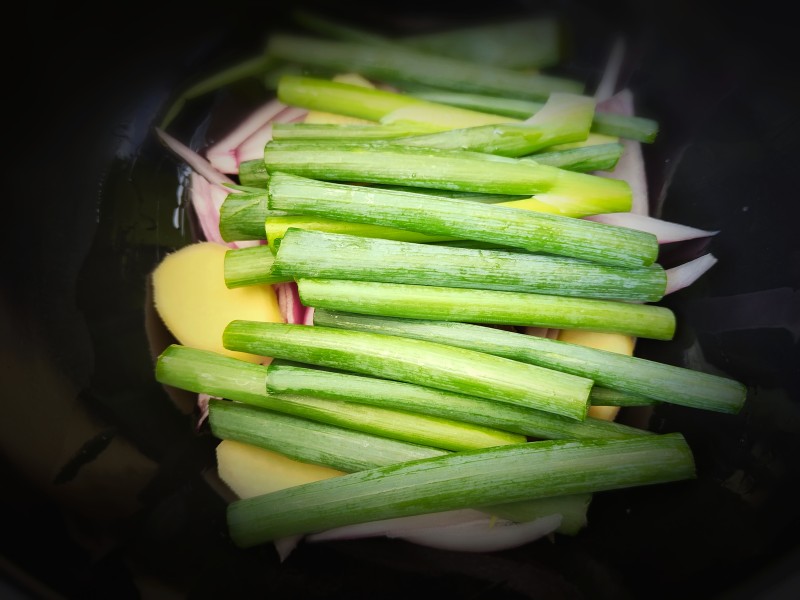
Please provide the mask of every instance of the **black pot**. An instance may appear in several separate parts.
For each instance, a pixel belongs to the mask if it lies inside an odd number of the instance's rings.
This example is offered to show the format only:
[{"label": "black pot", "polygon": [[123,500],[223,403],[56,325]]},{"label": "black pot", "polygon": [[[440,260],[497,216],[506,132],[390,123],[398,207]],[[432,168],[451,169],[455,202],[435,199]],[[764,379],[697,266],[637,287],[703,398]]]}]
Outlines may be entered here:
[{"label": "black pot", "polygon": [[[152,361],[169,340],[156,334],[148,293],[148,275],[164,255],[196,239],[197,228],[179,193],[181,163],[158,142],[152,130],[175,93],[194,78],[258,49],[270,28],[287,24],[290,7],[246,3],[205,12],[162,6],[147,11],[102,9],[89,19],[62,8],[28,15],[36,34],[18,48],[5,93],[11,97],[8,182],[2,306],[4,411],[0,427],[3,461],[1,590],[13,597],[164,597],[395,598],[426,592],[452,598],[779,598],[797,594],[800,458],[800,243],[797,236],[800,103],[789,22],[769,6],[759,5],[757,15],[710,4],[677,3],[657,7],[583,2],[501,3],[452,11],[406,1],[385,15],[322,3],[312,5],[366,25],[397,31],[556,8],[570,25],[573,52],[563,69],[589,81],[597,77],[615,33],[627,36],[629,53],[622,72],[643,114],[660,121],[659,140],[645,149],[653,209],[664,219],[721,232],[706,241],[663,247],[661,261],[666,267],[710,250],[720,261],[700,281],[662,301],[676,312],[680,326],[673,342],[638,342],[638,356],[732,376],[749,386],[746,407],[734,416],[664,405],[650,411],[625,409],[620,419],[660,432],[682,431],[695,453],[699,477],[692,481],[596,494],[583,533],[493,554],[454,553],[382,539],[300,546],[283,564],[270,546],[243,551],[227,539],[223,499],[213,477],[215,439],[200,426],[189,397],[155,383]],[[232,119],[259,100],[259,86],[246,84],[190,102],[175,125],[175,136],[199,145],[230,122],[204,119],[211,109]]]}]

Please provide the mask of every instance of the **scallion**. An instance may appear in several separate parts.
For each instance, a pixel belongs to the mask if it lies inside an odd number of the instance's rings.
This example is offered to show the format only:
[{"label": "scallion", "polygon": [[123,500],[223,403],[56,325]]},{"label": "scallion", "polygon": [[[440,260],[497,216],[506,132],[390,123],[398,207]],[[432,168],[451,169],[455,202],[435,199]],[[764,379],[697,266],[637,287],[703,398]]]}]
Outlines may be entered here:
[{"label": "scallion", "polygon": [[691,449],[679,433],[609,440],[540,441],[457,453],[369,470],[302,485],[229,504],[226,516],[231,537],[239,547],[250,547],[289,535],[309,533],[361,522],[464,508],[678,481],[695,478],[695,468]]},{"label": "scallion", "polygon": [[675,334],[675,314],[668,308],[654,305],[551,295],[480,289],[365,281],[302,278],[297,280],[301,301],[307,306],[368,315],[476,323],[577,329],[618,333],[651,339],[668,340]]},{"label": "scallion", "polygon": [[650,435],[651,432],[608,421],[588,417],[581,422],[553,414],[508,403],[493,401],[473,396],[440,390],[429,387],[339,371],[316,368],[305,365],[276,360],[267,367],[266,387],[271,394],[295,394],[350,401],[432,415],[467,423],[473,423],[505,430],[540,439],[579,439],[625,437],[632,435]]},{"label": "scallion", "polygon": [[266,265],[276,277],[338,279],[511,291],[589,298],[599,298],[649,302],[661,300],[666,288],[666,272],[658,265],[637,268],[615,267],[582,260],[547,255],[451,247],[290,228],[284,235],[273,261]]},{"label": "scallion", "polygon": [[269,185],[269,208],[333,219],[399,228],[452,239],[470,239],[593,261],[605,264],[632,267],[650,266],[658,255],[658,242],[654,235],[621,227],[610,226],[583,220],[493,204],[485,204],[456,199],[320,181],[283,173],[273,173]]},{"label": "scallion", "polygon": [[534,408],[579,420],[585,419],[592,381],[587,379],[463,348],[394,336],[323,327],[235,320],[223,331],[223,345],[228,349],[328,367],[433,387]]},{"label": "scallion", "polygon": [[209,422],[212,434],[219,439],[229,439],[268,449],[300,461],[321,465],[348,472],[360,471],[383,465],[391,465],[405,461],[448,454],[445,450],[375,435],[268,410],[260,407],[223,400],[212,399],[209,403]]},{"label": "scallion", "polygon": [[740,382],[723,376],[622,354],[500,329],[465,323],[380,317],[315,309],[313,322],[318,325],[407,337],[473,349],[590,378],[602,386],[674,404],[726,413],[737,413],[743,406],[748,389]]},{"label": "scallion", "polygon": [[424,188],[435,188],[474,192],[547,197],[551,203],[574,216],[630,210],[632,198],[630,187],[626,181],[570,171],[526,160],[468,151],[394,145],[346,142],[336,144],[309,142],[281,142],[273,140],[265,145],[264,159],[271,181],[278,172],[317,180],[402,185]]}]

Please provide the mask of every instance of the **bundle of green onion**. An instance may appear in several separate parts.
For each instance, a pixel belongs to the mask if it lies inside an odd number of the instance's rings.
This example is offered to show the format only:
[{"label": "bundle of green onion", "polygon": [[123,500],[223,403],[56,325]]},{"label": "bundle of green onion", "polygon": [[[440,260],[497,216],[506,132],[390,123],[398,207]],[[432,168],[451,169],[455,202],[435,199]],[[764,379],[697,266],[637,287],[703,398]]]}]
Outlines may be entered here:
[{"label": "bundle of green onion", "polygon": [[[231,536],[241,547],[371,521],[475,507],[516,521],[531,517],[542,498],[562,501],[566,515],[570,499],[617,488],[694,478],[692,451],[680,434],[661,435],[587,415],[591,405],[632,406],[668,402],[704,410],[737,413],[745,400],[745,386],[728,378],[495,326],[572,329],[670,341],[676,329],[675,314],[658,303],[667,291],[667,273],[658,263],[659,245],[652,233],[581,219],[587,215],[630,212],[634,200],[628,182],[596,174],[613,169],[622,154],[624,140],[653,143],[658,127],[652,120],[600,113],[580,82],[520,70],[553,65],[552,33],[544,20],[393,40],[303,13],[297,18],[317,36],[273,35],[262,61],[251,60],[230,78],[255,71],[276,84],[278,100],[288,106],[340,115],[334,122],[276,123],[259,159],[241,161],[237,174],[241,189],[230,189],[219,216],[219,232],[226,242],[260,240],[260,245],[228,250],[224,264],[227,287],[295,283],[303,305],[313,308],[313,324],[234,320],[223,332],[225,349],[273,358],[270,364],[256,364],[189,346],[172,345],[159,356],[156,372],[159,382],[210,396],[209,423],[215,437],[270,449],[293,459],[334,468],[347,474],[232,502],[227,513]],[[526,58],[503,50],[535,22],[542,41]],[[332,79],[332,75],[358,73],[367,85]],[[475,35],[492,56],[476,52]]]}]

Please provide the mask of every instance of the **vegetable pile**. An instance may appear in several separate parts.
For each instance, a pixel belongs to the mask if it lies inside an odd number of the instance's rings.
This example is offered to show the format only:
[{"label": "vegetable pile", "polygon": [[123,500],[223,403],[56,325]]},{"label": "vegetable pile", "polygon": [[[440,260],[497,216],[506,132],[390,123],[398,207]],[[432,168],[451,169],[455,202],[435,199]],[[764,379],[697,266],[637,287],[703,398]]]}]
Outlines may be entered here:
[{"label": "vegetable pile", "polygon": [[[711,254],[667,270],[658,263],[660,244],[716,234],[649,216],[641,143],[656,143],[659,123],[635,115],[630,90],[616,92],[614,60],[591,96],[582,82],[544,73],[559,64],[559,23],[553,18],[534,18],[413,36],[386,37],[306,13],[295,15],[306,33],[283,32],[272,34],[264,54],[194,85],[175,103],[157,133],[191,169],[191,199],[205,238],[168,256],[153,273],[155,308],[177,341],[158,356],[155,376],[161,383],[198,393],[205,403],[211,433],[221,440],[217,453],[219,474],[237,496],[226,513],[231,539],[242,548],[276,541],[285,553],[303,536],[309,541],[383,535],[451,549],[488,551],[516,546],[551,533],[575,535],[584,527],[591,495],[607,490],[691,479],[696,473],[691,449],[679,433],[658,434],[613,421],[620,407],[672,403],[702,410],[737,413],[745,402],[746,387],[730,378],[634,357],[635,339],[671,340],[678,325],[672,311],[657,303],[666,295],[691,284],[717,261]],[[182,106],[192,98],[255,75],[276,93],[229,134],[195,152],[165,131]]]}]

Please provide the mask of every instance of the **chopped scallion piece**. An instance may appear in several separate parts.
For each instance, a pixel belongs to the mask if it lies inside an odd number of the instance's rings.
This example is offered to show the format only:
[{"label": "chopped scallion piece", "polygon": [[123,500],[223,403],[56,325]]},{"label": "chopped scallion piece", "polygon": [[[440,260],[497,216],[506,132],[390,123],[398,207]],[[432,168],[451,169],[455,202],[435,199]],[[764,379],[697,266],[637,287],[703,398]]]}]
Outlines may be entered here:
[{"label": "chopped scallion piece", "polygon": [[345,280],[301,278],[297,280],[299,296],[306,306],[370,315],[475,323],[528,326],[621,333],[637,337],[664,340],[672,339],[675,329],[675,315],[669,308],[654,305],[530,293],[424,285]]},{"label": "chopped scallion piece", "polygon": [[[461,93],[433,88],[408,88],[407,94],[431,102],[516,119],[525,120],[541,109],[545,103],[514,98],[486,95]],[[614,114],[603,112],[596,112],[594,116],[591,131],[595,133],[629,139],[645,143],[654,143],[660,127],[657,122],[650,118]]]},{"label": "chopped scallion piece", "polygon": [[585,220],[471,201],[327,182],[275,172],[269,182],[269,209],[317,216],[326,218],[406,229],[430,235],[476,240],[593,261],[605,264],[632,267],[650,266],[658,255],[658,241],[654,235],[626,228],[606,225]]},{"label": "chopped scallion piece", "polygon": [[651,432],[604,420],[589,418],[580,422],[549,413],[508,403],[496,402],[477,397],[440,390],[425,386],[312,367],[275,360],[267,368],[267,390],[274,394],[298,394],[363,403],[434,415],[444,418],[494,427],[535,438],[550,439],[578,439],[624,437],[632,435],[650,435]]},{"label": "chopped scallion piece", "polygon": [[[650,435],[650,432],[603,420],[590,418],[581,422],[549,413],[520,406],[413,384],[344,372],[276,359],[266,367],[210,351],[172,344],[159,355],[156,368],[157,380],[166,385],[309,418],[310,415],[281,409],[280,401],[275,402],[275,397],[308,397],[368,405],[381,408],[433,416],[453,422],[469,423],[535,438],[553,439],[625,437],[631,435]],[[598,389],[592,388],[592,398]]]},{"label": "chopped scallion piece", "polygon": [[231,503],[227,511],[228,530],[239,547],[250,547],[289,535],[309,533],[360,522],[465,508],[671,482],[695,478],[695,468],[691,449],[679,433],[609,440],[540,441],[457,453],[369,470],[311,483]]},{"label": "chopped scallion piece", "polygon": [[674,404],[727,413],[738,413],[746,398],[747,389],[742,383],[726,377],[617,353],[530,335],[465,323],[380,317],[315,309],[314,324],[327,327],[337,327],[414,338],[473,349],[590,378],[602,386]]},{"label": "chopped scallion piece", "polygon": [[318,180],[401,185],[423,188],[433,188],[472,192],[529,196],[546,195],[557,208],[573,216],[630,210],[632,198],[630,185],[623,180],[570,171],[526,160],[462,150],[447,150],[379,143],[344,142],[335,144],[312,142],[287,142],[271,141],[265,145],[264,159],[271,181],[279,172]]},{"label": "chopped scallion piece", "polygon": [[227,288],[233,288],[254,285],[279,283],[292,281],[293,277],[280,274],[274,268],[275,256],[271,247],[267,245],[231,249],[226,252],[224,260],[224,277]]},{"label": "chopped scallion piece", "polygon": [[393,336],[323,327],[235,320],[223,331],[223,345],[228,349],[328,367],[433,387],[534,408],[579,420],[585,418],[592,381],[587,379],[462,348]]},{"label": "chopped scallion piece", "polygon": [[290,228],[284,235],[273,261],[266,265],[274,277],[330,279],[347,279],[365,281],[522,292],[565,296],[651,302],[661,300],[666,288],[666,272],[659,266],[633,268],[612,266],[559,256],[451,247]]},{"label": "chopped scallion piece", "polygon": [[222,400],[209,401],[209,422],[212,434],[219,439],[229,439],[272,450],[299,461],[326,466],[348,472],[360,471],[383,465],[392,465],[404,461],[448,454],[445,450],[393,439],[280,413],[255,406]]}]

